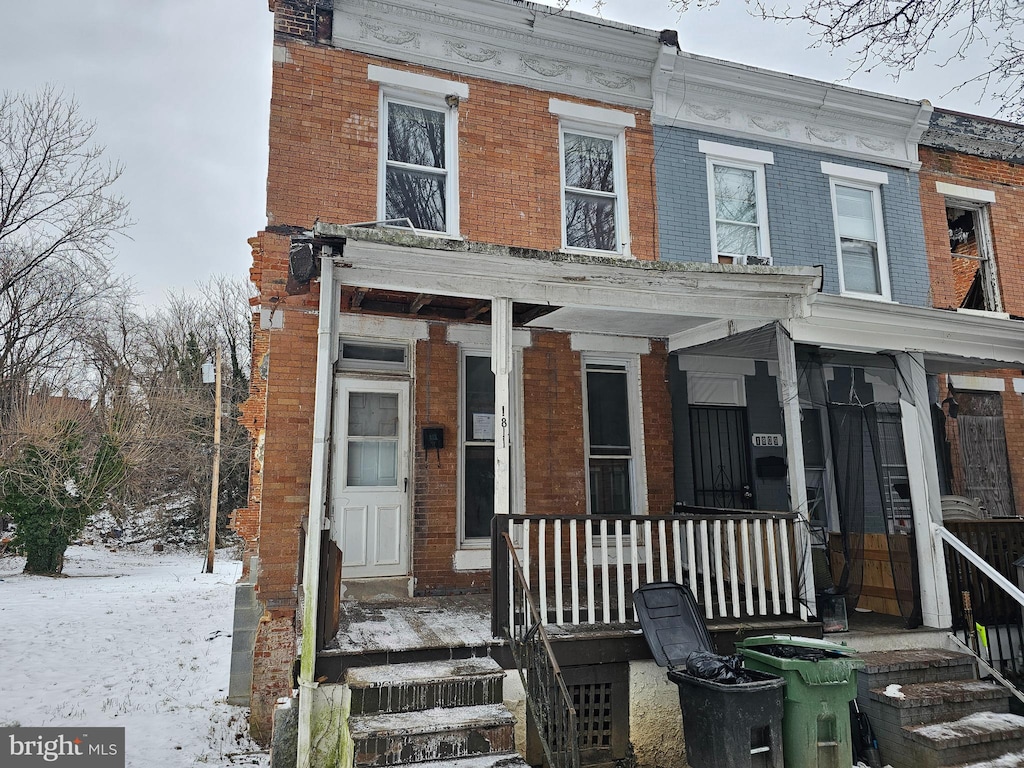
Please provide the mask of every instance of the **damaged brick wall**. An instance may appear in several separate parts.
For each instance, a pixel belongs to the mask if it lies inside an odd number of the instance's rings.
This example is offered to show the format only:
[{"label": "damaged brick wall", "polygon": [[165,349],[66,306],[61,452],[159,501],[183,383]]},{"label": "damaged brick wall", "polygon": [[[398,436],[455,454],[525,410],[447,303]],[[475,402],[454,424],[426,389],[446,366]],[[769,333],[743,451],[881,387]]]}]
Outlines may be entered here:
[{"label": "damaged brick wall", "polygon": [[[919,151],[922,167],[920,173],[922,213],[930,269],[932,306],[945,309],[955,309],[963,286],[958,286],[956,265],[951,257],[946,212],[946,197],[935,189],[938,182],[994,192],[995,202],[988,206],[991,228],[991,242],[997,269],[999,289],[1005,311],[1016,317],[1024,317],[1024,167],[1018,146],[992,140],[978,144],[990,123],[1000,129],[991,136],[1016,135],[1017,141],[1024,140],[1024,129],[1011,130],[1006,124],[980,119],[938,114],[942,131],[930,129],[922,140],[938,146],[921,146]],[[1003,379],[1005,388],[1001,398],[1013,494],[1018,514],[1024,513],[1024,401],[1014,390],[1014,379],[1021,379],[1021,370],[985,371],[977,375]],[[960,471],[960,458],[955,440],[953,446],[954,471]],[[956,147],[982,152],[987,156],[962,151]],[[955,425],[950,425],[950,435],[955,438]]]}]

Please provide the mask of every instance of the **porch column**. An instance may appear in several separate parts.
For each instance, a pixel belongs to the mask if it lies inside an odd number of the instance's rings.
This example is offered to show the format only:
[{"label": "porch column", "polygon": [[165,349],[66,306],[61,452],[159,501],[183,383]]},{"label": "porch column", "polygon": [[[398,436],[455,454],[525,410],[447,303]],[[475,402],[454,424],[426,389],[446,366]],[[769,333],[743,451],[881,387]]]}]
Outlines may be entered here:
[{"label": "porch column", "polygon": [[895,357],[900,375],[900,394],[901,419],[909,479],[922,608],[922,619],[925,626],[947,628],[951,626],[951,608],[942,542],[933,534],[933,526],[942,526],[941,497],[933,436],[926,371],[922,353],[897,353]]},{"label": "porch column", "polygon": [[815,589],[810,545],[809,520],[801,426],[798,378],[794,341],[781,323],[776,323],[776,341],[779,369],[779,386],[785,433],[790,501],[792,510],[798,514],[798,523],[794,528],[794,537],[800,582],[801,617],[806,618],[810,610],[815,610]]},{"label": "porch column", "polygon": [[298,681],[300,693],[299,698],[297,761],[298,768],[309,768],[312,764],[312,706],[318,684],[314,678],[317,646],[321,539],[326,524],[326,508],[328,499],[327,454],[330,438],[330,418],[334,363],[337,350],[335,323],[338,312],[338,291],[330,248],[324,246],[320,261],[321,269],[312,449],[308,520],[303,566],[303,630]]},{"label": "porch column", "polygon": [[510,491],[512,484],[510,458],[511,412],[510,408],[511,378],[513,360],[511,340],[512,322],[512,299],[496,296],[491,302],[491,365],[495,378],[495,412],[494,455],[495,469],[494,492],[494,514],[510,514]]}]

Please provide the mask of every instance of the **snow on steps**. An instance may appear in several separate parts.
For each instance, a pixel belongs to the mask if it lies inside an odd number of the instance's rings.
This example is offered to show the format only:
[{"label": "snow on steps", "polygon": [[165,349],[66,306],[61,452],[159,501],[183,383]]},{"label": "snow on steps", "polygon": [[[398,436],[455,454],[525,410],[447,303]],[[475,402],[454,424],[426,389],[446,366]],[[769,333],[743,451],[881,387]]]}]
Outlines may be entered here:
[{"label": "snow on steps", "polygon": [[514,718],[504,706],[498,703],[463,707],[445,707],[420,711],[356,716],[350,718],[349,727],[355,746],[355,763],[356,767],[389,766],[447,760],[469,756],[499,753],[511,753],[514,748]]},{"label": "snow on steps", "polygon": [[1024,749],[1024,717],[1007,713],[980,712],[968,715],[956,720],[903,728],[914,748],[917,758],[916,764],[922,768],[961,765],[970,761],[990,761]]},{"label": "snow on steps", "polygon": [[974,656],[944,649],[912,649],[859,654],[866,666],[858,675],[858,702],[873,726],[884,761],[897,768],[933,768],[977,763],[975,768],[1018,768],[1013,754],[1024,750],[1024,719],[1008,714],[1009,696],[1005,689],[995,683],[979,681]]},{"label": "snow on steps", "polygon": [[[895,727],[912,726],[959,718],[967,715],[985,711],[1001,713],[1007,712],[1009,703],[1006,689],[996,683],[978,680],[955,680],[939,682],[916,683],[901,686],[894,684],[884,689],[872,689],[868,695],[869,700],[885,706],[879,708],[885,720]],[[899,696],[889,694],[890,688],[899,690]]]},{"label": "snow on steps", "polygon": [[502,683],[504,672],[498,663],[489,657],[419,663],[408,663],[352,668],[346,672],[346,681],[352,692],[351,715],[406,712],[436,708],[500,703],[502,699]]}]

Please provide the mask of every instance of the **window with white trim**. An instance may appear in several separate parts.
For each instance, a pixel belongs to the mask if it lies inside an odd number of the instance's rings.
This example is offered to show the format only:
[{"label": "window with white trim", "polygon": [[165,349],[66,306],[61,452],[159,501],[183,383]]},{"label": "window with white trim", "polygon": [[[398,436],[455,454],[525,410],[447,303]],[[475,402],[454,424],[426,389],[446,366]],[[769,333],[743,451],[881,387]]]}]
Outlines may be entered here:
[{"label": "window with white trim", "polygon": [[378,220],[397,226],[409,226],[427,232],[458,236],[457,126],[458,104],[469,95],[468,86],[463,83],[370,65],[367,79],[381,83],[379,141]]},{"label": "window with white trim", "polygon": [[712,247],[714,258],[716,262],[758,265],[772,265],[768,229],[767,198],[764,165],[774,163],[773,153],[765,151],[699,140],[699,151],[707,155],[707,165]]},{"label": "window with white trim", "polygon": [[822,162],[822,170],[829,175],[839,270],[840,289],[842,293],[865,297],[890,299],[890,287],[881,203],[881,185],[888,182],[887,174],[866,169],[838,165]]},{"label": "window with white trim", "polygon": [[636,359],[588,357],[584,358],[584,397],[587,416],[585,427],[585,447],[587,466],[588,508],[591,514],[630,514],[637,511],[637,500],[644,495],[639,485],[642,480],[637,466],[642,444]]},{"label": "window with white trim", "polygon": [[397,223],[406,218],[413,228],[427,231],[450,233],[451,197],[455,188],[450,177],[451,157],[448,138],[452,130],[452,111],[385,97],[384,110],[386,115],[385,140],[386,151],[383,172],[383,219]]},{"label": "window with white trim", "polygon": [[563,245],[565,249],[598,252],[613,255],[628,255],[629,245],[626,197],[624,128],[636,126],[634,114],[611,109],[592,107],[550,99],[549,110],[560,117],[560,155],[562,191]]}]

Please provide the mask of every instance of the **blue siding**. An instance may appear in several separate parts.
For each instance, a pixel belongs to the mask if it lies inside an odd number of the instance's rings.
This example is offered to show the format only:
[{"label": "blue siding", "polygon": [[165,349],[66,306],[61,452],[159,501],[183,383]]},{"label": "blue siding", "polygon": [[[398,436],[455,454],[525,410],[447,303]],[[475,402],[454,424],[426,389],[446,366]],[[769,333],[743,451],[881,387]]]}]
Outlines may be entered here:
[{"label": "blue siding", "polygon": [[774,164],[765,167],[771,252],[776,266],[825,266],[824,291],[839,293],[838,266],[828,177],[820,171],[823,161],[887,172],[890,181],[881,190],[892,299],[902,304],[930,306],[929,281],[920,206],[917,174],[906,170],[791,147],[685,129],[656,126],[655,146],[660,248],[660,258],[672,261],[712,261],[706,158],[697,148],[700,139],[774,152]]}]

